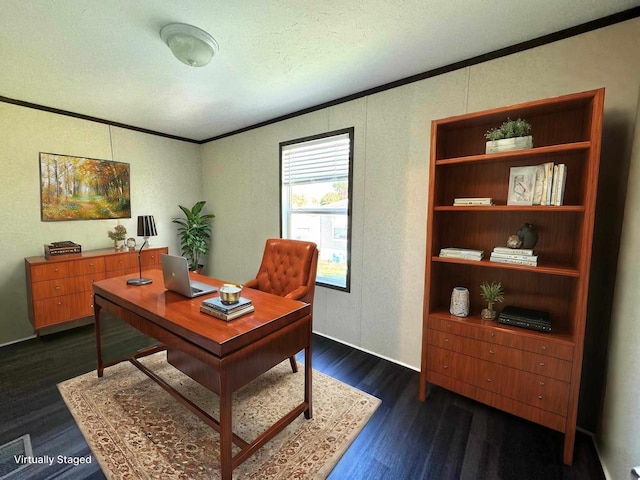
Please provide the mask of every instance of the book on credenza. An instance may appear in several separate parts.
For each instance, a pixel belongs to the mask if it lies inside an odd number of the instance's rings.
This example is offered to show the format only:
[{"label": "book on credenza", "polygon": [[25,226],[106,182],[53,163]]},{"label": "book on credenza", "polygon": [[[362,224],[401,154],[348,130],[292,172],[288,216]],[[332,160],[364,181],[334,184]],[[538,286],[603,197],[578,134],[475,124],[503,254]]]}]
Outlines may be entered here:
[{"label": "book on credenza", "polygon": [[240,308],[234,310],[228,313],[224,313],[216,309],[206,305],[205,306],[204,301],[199,310],[204,313],[225,321],[231,320],[252,312],[255,310],[253,304],[248,304]]},{"label": "book on credenza", "polygon": [[493,205],[493,201],[491,197],[467,197],[463,198],[455,198],[453,205],[456,206],[489,206]]},{"label": "book on credenza", "polygon": [[482,259],[484,255],[484,251],[480,250],[449,247],[450,248],[441,248],[439,256],[442,257],[446,257],[455,258],[478,261]]}]

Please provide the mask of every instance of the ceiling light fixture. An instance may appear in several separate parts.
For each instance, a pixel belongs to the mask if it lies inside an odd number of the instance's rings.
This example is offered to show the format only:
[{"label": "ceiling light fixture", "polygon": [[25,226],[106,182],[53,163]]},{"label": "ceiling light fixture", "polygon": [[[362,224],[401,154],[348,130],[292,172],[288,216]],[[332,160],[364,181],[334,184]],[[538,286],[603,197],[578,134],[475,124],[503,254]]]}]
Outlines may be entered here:
[{"label": "ceiling light fixture", "polygon": [[219,48],[217,43],[213,37],[206,32],[196,27],[190,25],[178,23],[172,23],[164,26],[160,31],[160,35],[162,39],[169,47],[176,58],[187,65],[194,67],[201,67],[207,65]]}]

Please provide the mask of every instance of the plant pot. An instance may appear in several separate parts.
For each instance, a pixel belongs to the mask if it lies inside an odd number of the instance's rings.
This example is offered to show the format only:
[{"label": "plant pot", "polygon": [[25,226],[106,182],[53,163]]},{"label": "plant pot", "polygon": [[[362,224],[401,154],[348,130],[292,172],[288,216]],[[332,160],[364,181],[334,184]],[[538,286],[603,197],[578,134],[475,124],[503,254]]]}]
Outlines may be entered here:
[{"label": "plant pot", "polygon": [[496,153],[516,150],[533,148],[532,136],[527,136],[523,137],[516,137],[486,142],[486,153]]},{"label": "plant pot", "polygon": [[115,246],[115,250],[120,250],[124,249],[124,240],[115,240],[114,242]]},{"label": "plant pot", "polygon": [[481,312],[481,318],[483,319],[490,320],[494,320],[496,317],[496,312],[495,310],[491,310],[487,308],[483,308]]}]

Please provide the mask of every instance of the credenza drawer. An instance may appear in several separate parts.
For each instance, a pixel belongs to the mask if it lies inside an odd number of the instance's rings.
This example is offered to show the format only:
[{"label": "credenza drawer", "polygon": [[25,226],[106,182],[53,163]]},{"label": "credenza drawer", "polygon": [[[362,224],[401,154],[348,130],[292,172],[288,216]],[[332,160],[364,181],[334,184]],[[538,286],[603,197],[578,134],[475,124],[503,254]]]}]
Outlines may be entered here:
[{"label": "credenza drawer", "polygon": [[93,292],[83,292],[69,295],[65,295],[42,300],[34,301],[34,314],[38,320],[40,326],[47,326],[93,315]]},{"label": "credenza drawer", "polygon": [[429,329],[428,334],[428,344],[474,357],[534,373],[540,374],[566,382],[570,381],[571,375],[572,363],[561,359],[504,346],[500,344],[480,341],[467,337]]},{"label": "credenza drawer", "polygon": [[550,337],[545,339],[538,336],[532,336],[530,337],[512,333],[506,329],[501,328],[497,323],[493,325],[464,323],[466,322],[452,319],[448,320],[436,317],[429,317],[429,328],[479,340],[491,343],[497,343],[506,346],[519,349],[550,356],[572,362],[574,349],[573,345]]},{"label": "credenza drawer", "polygon": [[92,291],[92,283],[105,278],[104,272],[95,274],[78,276],[32,283],[32,291],[33,299],[38,300],[85,291]]},{"label": "credenza drawer", "polygon": [[561,415],[566,417],[569,391],[569,383],[490,362],[436,347],[430,347],[428,354],[428,369],[441,375],[445,375],[454,379],[545,410]]},{"label": "credenza drawer", "polygon": [[122,270],[126,270],[134,268],[138,269],[138,264],[137,253],[131,252],[133,253],[124,253],[111,256],[104,259],[105,264],[105,268],[107,272]]}]

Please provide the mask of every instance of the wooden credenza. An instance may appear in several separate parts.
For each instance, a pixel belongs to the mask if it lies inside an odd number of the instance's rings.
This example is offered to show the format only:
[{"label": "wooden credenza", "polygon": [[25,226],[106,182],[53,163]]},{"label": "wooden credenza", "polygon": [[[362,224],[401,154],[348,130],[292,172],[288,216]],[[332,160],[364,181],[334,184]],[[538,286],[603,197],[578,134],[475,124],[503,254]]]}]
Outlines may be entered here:
[{"label": "wooden credenza", "polygon": [[[107,278],[138,272],[138,251],[117,251],[113,249],[90,250],[76,255],[68,255],[46,259],[44,256],[26,257],[25,262],[29,317],[37,335],[42,328],[79,319],[93,315],[93,282]],[[160,269],[160,253],[168,253],[168,247],[154,247],[142,250],[141,259],[142,269]]]}]

